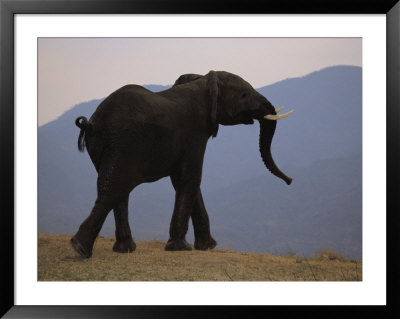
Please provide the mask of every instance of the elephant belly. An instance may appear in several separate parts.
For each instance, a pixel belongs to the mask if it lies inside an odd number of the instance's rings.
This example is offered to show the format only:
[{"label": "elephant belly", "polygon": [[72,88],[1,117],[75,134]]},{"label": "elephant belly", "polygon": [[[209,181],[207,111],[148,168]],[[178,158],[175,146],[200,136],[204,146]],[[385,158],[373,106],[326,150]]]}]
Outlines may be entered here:
[{"label": "elephant belly", "polygon": [[121,147],[119,154],[122,158],[121,160],[129,167],[128,171],[131,172],[133,178],[139,183],[148,182],[152,182],[170,175],[174,169],[178,164],[179,160],[182,156],[182,151],[185,144],[184,138],[171,129],[160,127],[153,127],[150,125],[138,132],[133,132],[128,136],[120,138],[125,141]]}]

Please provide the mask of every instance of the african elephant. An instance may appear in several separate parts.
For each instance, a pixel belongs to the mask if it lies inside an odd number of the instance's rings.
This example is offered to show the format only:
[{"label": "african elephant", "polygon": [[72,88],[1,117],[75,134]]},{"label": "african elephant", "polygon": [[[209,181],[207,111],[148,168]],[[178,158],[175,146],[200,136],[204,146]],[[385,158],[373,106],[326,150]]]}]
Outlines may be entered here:
[{"label": "african elephant", "polygon": [[156,181],[169,175],[176,192],[174,208],[169,231],[170,237],[164,249],[171,251],[192,249],[185,239],[191,217],[195,236],[194,249],[205,250],[214,248],[217,244],[211,235],[209,218],[204,204],[200,187],[204,154],[209,137],[217,135],[219,125],[253,124],[254,118],[260,122],[260,136],[259,141],[261,156],[267,168],[275,175],[290,184],[292,179],[283,174],[275,164],[270,151],[271,142],[275,131],[276,121],[291,114],[278,115],[272,104],[263,96],[253,89],[251,85],[238,76],[227,72],[219,71],[210,71],[207,75],[188,74],[180,76],[173,87],[162,92],[154,93],[138,85],[127,85],[110,94],[98,107],[89,120],[82,116],[77,118],[75,122],[80,129],[78,147],[81,152],[86,147],[89,155],[98,173],[97,186],[97,198],[90,214],[83,222],[71,240],[72,247],[83,257],[91,257],[94,242],[109,212],[113,209],[116,226],[116,241],[112,249],[118,253],[135,251],[136,245],[132,237],[128,219],[128,198],[131,191],[139,184]]}]

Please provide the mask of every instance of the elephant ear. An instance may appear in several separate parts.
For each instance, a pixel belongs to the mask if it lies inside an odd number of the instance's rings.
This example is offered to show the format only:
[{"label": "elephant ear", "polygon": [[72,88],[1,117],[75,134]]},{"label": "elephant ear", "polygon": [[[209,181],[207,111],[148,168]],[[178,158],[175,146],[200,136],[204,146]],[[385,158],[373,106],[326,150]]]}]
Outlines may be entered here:
[{"label": "elephant ear", "polygon": [[177,86],[178,85],[187,83],[198,79],[202,77],[202,75],[196,74],[183,74],[176,80],[173,86]]},{"label": "elephant ear", "polygon": [[208,86],[210,99],[211,111],[211,118],[212,136],[213,138],[217,136],[218,128],[219,128],[217,120],[217,112],[218,90],[218,79],[217,72],[213,71],[209,71],[208,82]]}]

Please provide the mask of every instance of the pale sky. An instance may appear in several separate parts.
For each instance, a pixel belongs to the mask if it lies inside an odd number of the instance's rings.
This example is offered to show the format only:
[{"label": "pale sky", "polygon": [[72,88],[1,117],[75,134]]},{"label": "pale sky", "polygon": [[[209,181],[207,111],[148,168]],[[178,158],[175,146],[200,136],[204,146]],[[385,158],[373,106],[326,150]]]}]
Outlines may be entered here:
[{"label": "pale sky", "polygon": [[76,104],[98,98],[105,97],[125,84],[159,84],[163,85],[172,84],[181,74],[190,73],[206,74],[211,70],[222,70],[237,74],[250,83],[255,89],[288,78],[302,76],[331,65],[349,65],[362,66],[362,38],[356,38],[38,38],[38,124],[42,125],[57,118]]}]

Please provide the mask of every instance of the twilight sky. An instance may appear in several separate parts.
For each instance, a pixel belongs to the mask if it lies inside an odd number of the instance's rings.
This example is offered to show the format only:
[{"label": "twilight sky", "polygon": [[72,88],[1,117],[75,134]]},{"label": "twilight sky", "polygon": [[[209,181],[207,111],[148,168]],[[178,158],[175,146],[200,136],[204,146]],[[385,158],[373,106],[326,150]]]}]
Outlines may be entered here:
[{"label": "twilight sky", "polygon": [[205,74],[210,70],[222,70],[237,74],[257,88],[288,78],[302,76],[325,67],[335,65],[351,65],[362,66],[362,38],[357,38],[38,38],[38,124],[42,125],[57,118],[74,105],[97,98],[105,97],[125,84],[173,84],[180,74],[189,73]]}]

